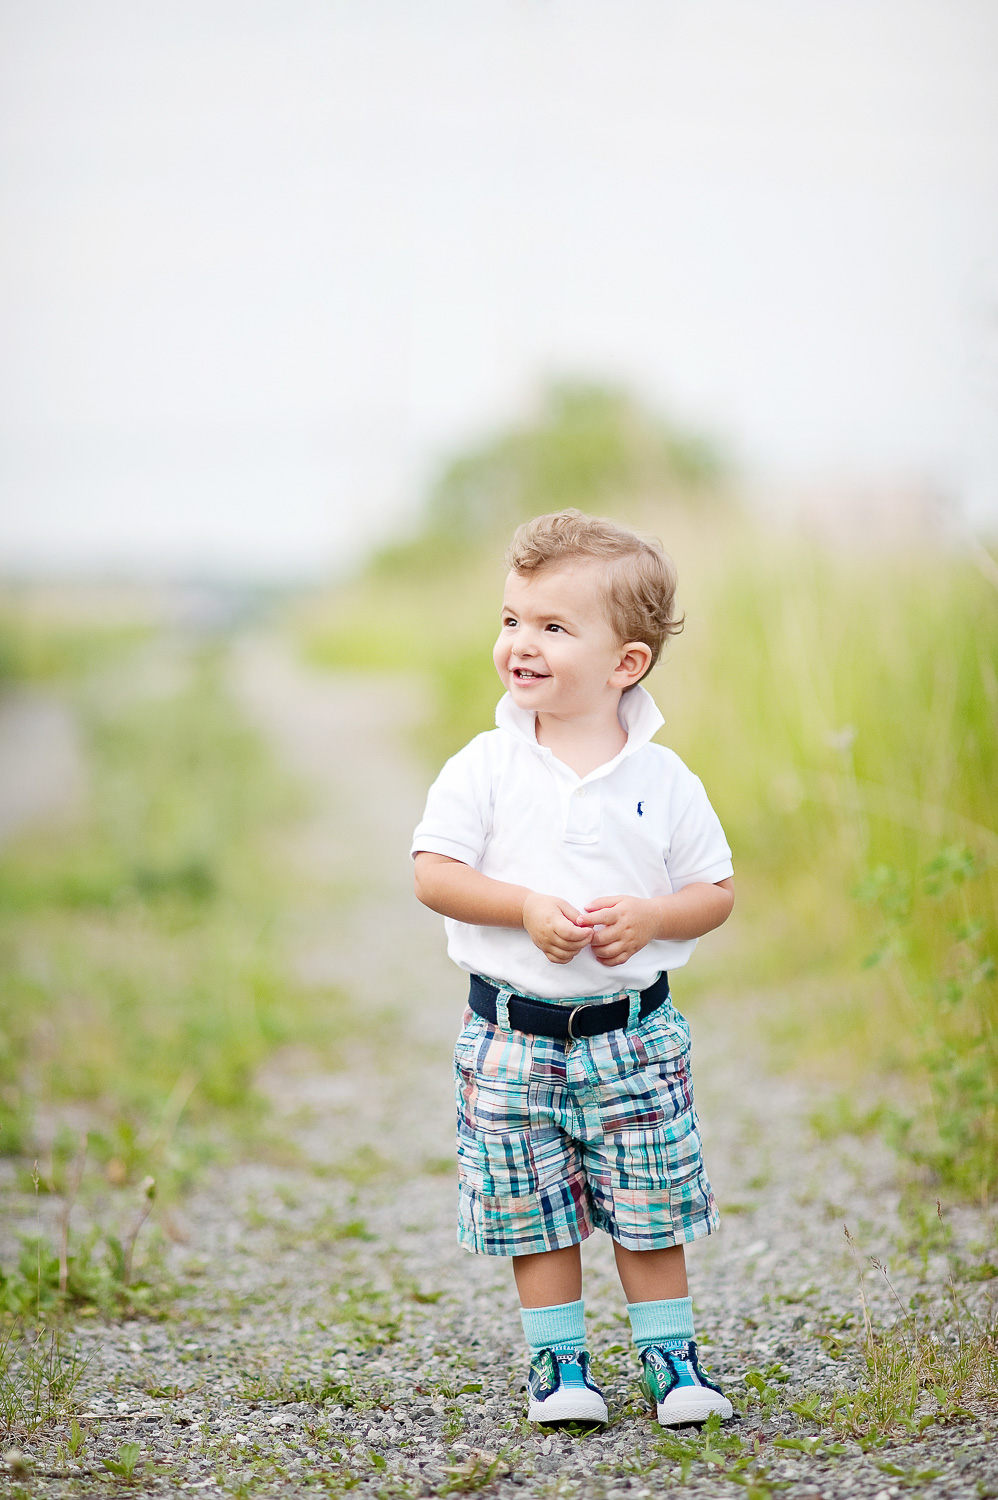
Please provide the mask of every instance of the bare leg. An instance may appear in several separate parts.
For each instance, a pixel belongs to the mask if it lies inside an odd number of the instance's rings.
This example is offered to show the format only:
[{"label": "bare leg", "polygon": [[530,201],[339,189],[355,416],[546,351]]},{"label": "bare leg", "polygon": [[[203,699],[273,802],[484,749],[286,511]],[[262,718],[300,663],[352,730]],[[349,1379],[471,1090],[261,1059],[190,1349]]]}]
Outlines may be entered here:
[{"label": "bare leg", "polygon": [[603,1424],[609,1419],[604,1395],[592,1384],[587,1372],[584,1319],[582,1313],[582,1265],[579,1245],[557,1250],[513,1257],[514,1275],[520,1298],[525,1337],[532,1353],[529,1383],[528,1421],[555,1425],[568,1421]]},{"label": "bare leg", "polygon": [[634,1252],[626,1249],[614,1241],[613,1246],[618,1272],[628,1303],[683,1298],[689,1295],[683,1244],[665,1248]]},{"label": "bare leg", "polygon": [[513,1257],[513,1270],[521,1305],[526,1308],[552,1307],[579,1300],[582,1295],[582,1268],[580,1247],[576,1245],[564,1249],[517,1256]]}]

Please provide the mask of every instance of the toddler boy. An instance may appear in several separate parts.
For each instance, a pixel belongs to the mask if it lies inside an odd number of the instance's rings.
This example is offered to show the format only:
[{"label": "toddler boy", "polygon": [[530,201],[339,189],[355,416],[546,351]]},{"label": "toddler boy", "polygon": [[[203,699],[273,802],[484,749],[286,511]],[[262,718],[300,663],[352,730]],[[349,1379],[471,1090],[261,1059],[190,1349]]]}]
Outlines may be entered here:
[{"label": "toddler boy", "polygon": [[724,922],[733,904],[730,851],[701,783],[671,751],[650,741],[664,720],[641,681],[682,623],[675,618],[675,574],[658,544],[611,522],[568,510],[526,522],[514,535],[494,661],[506,692],[496,711],[497,729],[478,736],[443,766],[413,841],[417,897],[446,918],[450,956],[471,975],[469,1004],[455,1052],[460,1192],[458,1240],[475,1253],[511,1256],[530,1355],[528,1419],[542,1423],[607,1421],[606,1401],[590,1376],[583,1313],[580,1245],[596,1227],[610,1233],[647,1393],[665,1426],[731,1416],[731,1405],[698,1364],[683,1246],[718,1227],[717,1207],[703,1167],[691,1086],[688,1026],[671,1004],[667,971],[686,964],[699,937]]}]

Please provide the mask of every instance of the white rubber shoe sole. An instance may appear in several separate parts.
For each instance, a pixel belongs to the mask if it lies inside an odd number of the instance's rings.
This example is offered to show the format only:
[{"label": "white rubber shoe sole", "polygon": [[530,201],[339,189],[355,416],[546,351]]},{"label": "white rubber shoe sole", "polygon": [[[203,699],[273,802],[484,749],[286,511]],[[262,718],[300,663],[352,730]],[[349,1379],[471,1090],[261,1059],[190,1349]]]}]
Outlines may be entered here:
[{"label": "white rubber shoe sole", "polygon": [[606,1424],[608,1420],[608,1410],[604,1399],[598,1392],[585,1387],[561,1387],[542,1401],[531,1397],[528,1407],[527,1421],[543,1424],[574,1421]]},{"label": "white rubber shoe sole", "polygon": [[700,1386],[681,1386],[670,1392],[663,1401],[657,1403],[657,1421],[664,1426],[683,1425],[703,1422],[715,1412],[724,1420],[730,1419],[733,1413],[731,1402],[725,1396],[708,1388]]}]

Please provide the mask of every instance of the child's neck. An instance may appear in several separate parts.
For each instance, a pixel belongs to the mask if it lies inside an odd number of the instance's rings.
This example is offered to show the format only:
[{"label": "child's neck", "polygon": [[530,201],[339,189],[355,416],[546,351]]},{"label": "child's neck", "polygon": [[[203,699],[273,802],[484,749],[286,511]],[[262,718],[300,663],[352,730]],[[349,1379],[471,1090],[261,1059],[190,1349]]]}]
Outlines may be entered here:
[{"label": "child's neck", "polygon": [[617,712],[619,695],[615,702],[590,715],[566,718],[538,712],[535,728],[537,742],[550,749],[553,755],[565,764],[581,778],[615,758],[627,743],[627,733],[620,724]]}]

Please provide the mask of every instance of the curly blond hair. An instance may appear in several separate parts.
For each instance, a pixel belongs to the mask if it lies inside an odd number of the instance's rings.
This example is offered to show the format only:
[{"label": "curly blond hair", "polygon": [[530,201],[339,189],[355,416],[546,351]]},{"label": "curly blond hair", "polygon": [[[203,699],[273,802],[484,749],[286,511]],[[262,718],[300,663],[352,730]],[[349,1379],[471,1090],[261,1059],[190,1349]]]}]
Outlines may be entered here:
[{"label": "curly blond hair", "polygon": [[648,670],[655,665],[668,638],[682,630],[685,618],[676,616],[675,596],[677,584],[676,569],[656,538],[645,536],[606,518],[589,516],[573,507],[537,517],[518,526],[507,551],[506,564],[521,577],[561,563],[590,560],[602,564],[606,615],[620,642],[639,641],[651,647],[652,657]]}]

